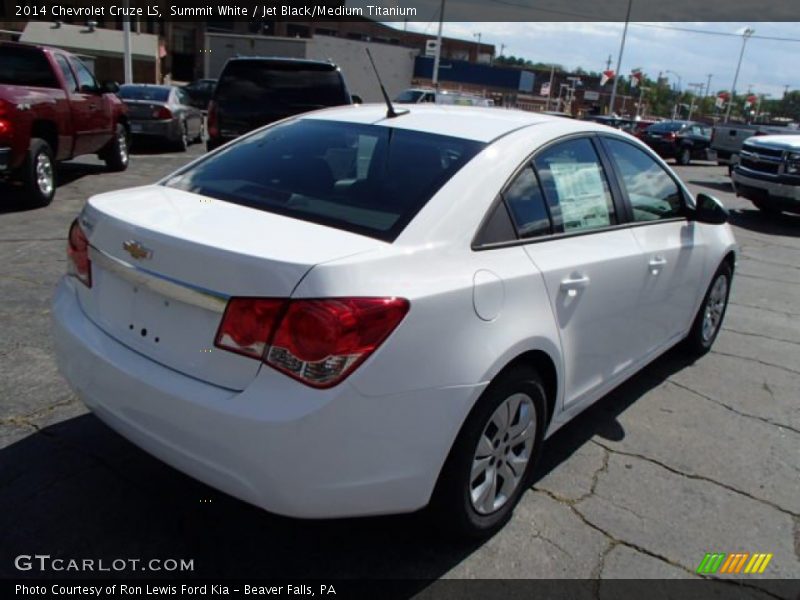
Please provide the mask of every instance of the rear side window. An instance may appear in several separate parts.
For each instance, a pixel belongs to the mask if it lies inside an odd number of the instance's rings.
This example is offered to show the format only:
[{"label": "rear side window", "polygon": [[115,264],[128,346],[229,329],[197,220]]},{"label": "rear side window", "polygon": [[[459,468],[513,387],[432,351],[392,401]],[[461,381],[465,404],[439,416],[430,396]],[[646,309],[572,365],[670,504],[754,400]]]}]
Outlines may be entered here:
[{"label": "rear side window", "polygon": [[0,84],[53,88],[59,88],[60,86],[52,70],[49,62],[43,52],[35,48],[31,48],[12,46],[0,46]]},{"label": "rear side window", "polygon": [[676,183],[657,162],[641,150],[628,143],[614,139],[605,139],[604,141],[621,175],[633,212],[633,218],[635,222],[651,221],[682,216],[682,206],[681,193]]},{"label": "rear side window", "polygon": [[271,127],[245,138],[172,177],[165,185],[210,197],[362,234],[386,241],[393,241],[433,195],[486,144],[476,141],[380,126],[309,119],[298,119]]},{"label": "rear side window", "polygon": [[555,231],[567,233],[597,229],[609,226],[617,222],[612,198],[604,170],[592,143],[586,137],[562,142],[545,150],[535,158],[534,164],[539,175],[549,205]]},{"label": "rear side window", "polygon": [[78,83],[65,57],[61,55],[55,55],[55,59],[63,76],[67,87],[70,92],[74,92],[78,91]]},{"label": "rear side window", "polygon": [[341,76],[337,70],[327,65],[309,65],[260,61],[237,60],[228,63],[224,69],[216,90],[217,102],[226,105],[277,109],[284,108],[302,109],[306,111],[350,103]]},{"label": "rear side window", "polygon": [[529,165],[519,173],[503,195],[516,226],[520,238],[529,238],[551,233],[550,221],[544,198],[536,176]]}]

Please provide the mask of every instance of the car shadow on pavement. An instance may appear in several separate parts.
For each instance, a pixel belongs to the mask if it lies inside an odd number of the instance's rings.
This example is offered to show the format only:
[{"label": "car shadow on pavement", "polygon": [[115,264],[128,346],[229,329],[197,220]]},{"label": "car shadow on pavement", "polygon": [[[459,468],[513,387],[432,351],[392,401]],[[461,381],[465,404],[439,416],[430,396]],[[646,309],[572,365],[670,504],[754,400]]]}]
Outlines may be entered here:
[{"label": "car shadow on pavement", "polygon": [[[425,513],[356,519],[307,521],[274,516],[203,485],[149,456],[106,427],[93,415],[85,414],[40,429],[0,451],[0,526],[7,555],[43,553],[62,558],[162,558],[193,559],[194,571],[181,573],[126,573],[143,576],[347,579],[351,578],[387,578],[408,580],[395,596],[411,596],[452,569],[481,546],[478,542],[455,542],[440,533]],[[545,444],[544,459],[537,468],[537,480],[565,461],[592,436],[618,440],[625,435],[617,417],[649,390],[689,363],[677,353],[672,351],[622,385],[563,428]],[[19,576],[10,560],[1,562],[0,577]],[[59,572],[45,576],[96,576],[100,574]]]},{"label": "car shadow on pavement", "polygon": [[[59,194],[58,189],[84,177],[108,172],[104,165],[78,162],[65,162],[57,165],[56,178],[56,202]],[[24,189],[21,185],[4,182],[0,182],[0,214],[29,211],[42,207],[33,207],[28,200]]]},{"label": "car shadow on pavement", "polygon": [[784,213],[769,215],[757,209],[740,209],[730,211],[729,221],[731,225],[744,229],[759,233],[785,236],[790,237],[800,237],[800,215],[795,215]]}]

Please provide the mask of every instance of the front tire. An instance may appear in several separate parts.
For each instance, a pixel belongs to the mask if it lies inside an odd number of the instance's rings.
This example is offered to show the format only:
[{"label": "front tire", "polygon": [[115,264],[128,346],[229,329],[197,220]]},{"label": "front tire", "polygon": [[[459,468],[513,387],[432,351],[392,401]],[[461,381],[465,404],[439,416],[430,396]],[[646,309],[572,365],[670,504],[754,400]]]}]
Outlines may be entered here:
[{"label": "front tire", "polygon": [[509,520],[518,501],[531,482],[532,473],[540,453],[547,419],[547,405],[545,391],[537,371],[527,365],[517,365],[504,372],[485,390],[462,427],[440,475],[430,507],[437,524],[458,537],[485,538],[495,533]]},{"label": "front tire", "polygon": [[713,278],[687,337],[685,341],[685,346],[689,353],[695,356],[701,356],[709,352],[722,326],[727,307],[732,277],[732,268],[726,260],[720,265]]},{"label": "front tire", "polygon": [[48,142],[39,138],[32,138],[28,150],[28,155],[21,171],[20,178],[24,186],[25,196],[25,201],[29,206],[37,208],[49,205],[54,198],[56,186],[56,173],[53,152]]},{"label": "front tire", "polygon": [[130,158],[129,151],[129,137],[126,128],[121,124],[117,124],[113,138],[103,152],[103,159],[106,164],[108,170],[112,172],[120,172],[126,170],[128,166]]}]

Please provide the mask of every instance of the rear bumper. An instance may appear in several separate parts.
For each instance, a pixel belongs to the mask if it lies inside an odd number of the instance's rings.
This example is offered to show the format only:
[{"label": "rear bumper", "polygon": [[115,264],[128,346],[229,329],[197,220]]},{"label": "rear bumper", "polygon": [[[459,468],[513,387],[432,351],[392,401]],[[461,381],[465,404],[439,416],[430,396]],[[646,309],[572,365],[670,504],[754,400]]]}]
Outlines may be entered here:
[{"label": "rear bumper", "polygon": [[426,390],[368,398],[346,382],[329,390],[313,390],[264,366],[247,390],[235,392],[193,379],[167,368],[127,348],[100,330],[83,312],[76,297],[73,280],[64,277],[57,289],[53,307],[55,348],[59,368],[82,399],[99,418],[136,445],[174,467],[218,489],[270,511],[294,517],[321,518],[409,512],[427,505],[437,478],[462,421],[485,384]]},{"label": "rear bumper", "polygon": [[136,137],[155,137],[167,139],[174,141],[180,139],[181,133],[181,124],[175,120],[171,119],[162,121],[154,120],[130,120],[130,127],[131,134]]}]

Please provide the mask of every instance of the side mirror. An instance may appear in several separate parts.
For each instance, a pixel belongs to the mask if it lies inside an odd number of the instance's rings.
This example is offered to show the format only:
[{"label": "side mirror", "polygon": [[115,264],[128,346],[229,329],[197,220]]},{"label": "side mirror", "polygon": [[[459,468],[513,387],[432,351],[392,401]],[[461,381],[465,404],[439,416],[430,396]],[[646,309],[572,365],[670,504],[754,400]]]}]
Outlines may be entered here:
[{"label": "side mirror", "polygon": [[104,81],[101,86],[101,90],[105,93],[109,93],[116,94],[119,92],[120,88],[119,84],[114,81]]},{"label": "side mirror", "polygon": [[696,199],[696,207],[694,213],[694,220],[702,223],[715,224],[723,224],[727,222],[729,217],[729,212],[717,198],[703,193],[699,193]]},{"label": "side mirror", "polygon": [[363,102],[362,98],[359,95],[353,94],[351,96],[352,103],[357,104],[362,104]]}]

